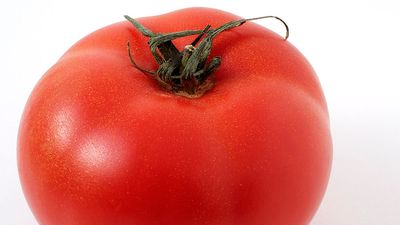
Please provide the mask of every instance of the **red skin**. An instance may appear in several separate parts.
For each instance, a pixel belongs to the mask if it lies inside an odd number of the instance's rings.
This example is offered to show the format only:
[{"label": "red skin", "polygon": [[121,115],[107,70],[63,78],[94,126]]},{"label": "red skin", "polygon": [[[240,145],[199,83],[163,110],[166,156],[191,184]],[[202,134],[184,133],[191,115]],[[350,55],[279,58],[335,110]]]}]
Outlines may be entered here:
[{"label": "red skin", "polygon": [[[130,40],[133,57],[139,66],[156,71],[157,66],[147,46],[147,40],[129,22],[123,21],[96,31],[75,44],[39,81],[28,101],[21,122],[18,140],[18,163],[22,187],[30,206],[40,225],[301,225],[308,224],[320,204],[327,184],[331,165],[331,141],[326,103],[318,80],[311,66],[298,50],[280,36],[260,26],[250,22],[219,35],[214,41],[211,56],[222,55],[222,65],[215,73],[216,85],[201,98],[191,99],[173,95],[160,88],[154,80],[133,67],[128,58],[126,43]],[[234,15],[208,8],[189,8],[158,16],[138,19],[142,24],[155,32],[169,32],[190,29],[202,29],[209,22],[214,27],[239,18]],[[187,37],[174,41],[180,50],[195,37]]]}]

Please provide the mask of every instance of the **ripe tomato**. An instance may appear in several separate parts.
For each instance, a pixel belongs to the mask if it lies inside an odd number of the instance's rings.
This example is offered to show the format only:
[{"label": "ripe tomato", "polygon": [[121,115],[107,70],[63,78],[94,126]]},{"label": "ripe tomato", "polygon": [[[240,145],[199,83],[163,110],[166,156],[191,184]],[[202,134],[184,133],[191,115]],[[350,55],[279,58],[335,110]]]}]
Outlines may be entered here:
[{"label": "ripe tomato", "polygon": [[[331,142],[327,108],[319,82],[311,66],[298,50],[283,38],[260,26],[250,22],[239,27],[222,33],[214,40],[211,56],[222,56],[222,62],[215,74],[215,86],[200,98],[192,99],[176,95],[161,88],[155,81],[133,66],[128,57],[126,43],[131,42],[132,56],[140,67],[156,70],[158,66],[151,55],[146,38],[126,20],[101,29],[87,36],[68,50],[37,84],[28,101],[21,122],[18,140],[18,161],[21,183],[29,204],[40,225],[273,225],[303,225],[309,222],[322,199],[328,180],[331,162]],[[138,19],[141,24],[153,31],[163,33],[191,29],[202,29],[209,23],[213,28],[239,17],[228,13],[208,8],[189,8],[158,16]],[[193,40],[192,36],[176,39],[174,43],[180,50]]]}]

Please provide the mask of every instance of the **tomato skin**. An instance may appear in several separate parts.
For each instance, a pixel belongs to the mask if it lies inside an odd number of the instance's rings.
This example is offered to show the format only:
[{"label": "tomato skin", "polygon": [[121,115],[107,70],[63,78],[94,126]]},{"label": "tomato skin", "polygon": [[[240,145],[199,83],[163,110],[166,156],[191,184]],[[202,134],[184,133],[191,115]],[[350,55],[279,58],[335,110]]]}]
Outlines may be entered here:
[{"label": "tomato skin", "polygon": [[[136,64],[154,71],[157,67],[150,53],[144,37],[128,22],[120,22],[96,31],[75,44],[39,81],[28,100],[21,122],[18,140],[18,163],[21,182],[27,200],[40,225],[228,225],[299,225],[308,224],[322,199],[329,177],[332,147],[326,103],[318,80],[311,66],[296,48],[279,36],[258,25],[250,23],[223,33],[215,39],[211,56],[222,55],[222,66],[215,72],[216,86],[199,99],[189,99],[169,93],[159,87],[156,82],[132,66],[127,55],[126,42],[130,41]],[[138,19],[142,24],[156,32],[169,32],[190,29],[202,29],[209,22],[214,27],[239,18],[229,13],[207,8],[189,8],[158,16]],[[191,42],[193,37],[177,39],[175,44],[180,48]]]}]

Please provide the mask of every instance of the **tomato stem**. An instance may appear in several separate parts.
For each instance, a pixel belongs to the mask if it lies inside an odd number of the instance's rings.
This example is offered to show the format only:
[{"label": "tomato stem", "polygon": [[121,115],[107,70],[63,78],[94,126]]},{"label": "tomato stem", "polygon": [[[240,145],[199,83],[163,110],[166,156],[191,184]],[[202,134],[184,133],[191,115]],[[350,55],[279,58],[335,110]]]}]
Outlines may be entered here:
[{"label": "tomato stem", "polygon": [[[129,41],[127,44],[129,58],[133,66],[146,74],[153,76],[162,87],[178,95],[190,98],[194,98],[201,97],[204,93],[212,88],[215,84],[213,73],[221,64],[221,57],[217,56],[213,57],[208,64],[206,62],[211,52],[212,42],[215,37],[224,31],[229,30],[242,25],[248,21],[269,18],[273,18],[282,22],[286,29],[285,41],[289,35],[289,29],[286,23],[278,17],[274,16],[268,16],[237,20],[228,22],[215,29],[211,29],[211,25],[206,25],[204,29],[200,30],[187,30],[163,34],[153,32],[142,25],[134,19],[125,15],[125,18],[143,35],[150,38],[148,42],[151,52],[155,60],[159,65],[158,71],[149,71],[138,66],[133,59]],[[175,39],[194,35],[198,35],[195,39],[180,52],[172,42]]]}]

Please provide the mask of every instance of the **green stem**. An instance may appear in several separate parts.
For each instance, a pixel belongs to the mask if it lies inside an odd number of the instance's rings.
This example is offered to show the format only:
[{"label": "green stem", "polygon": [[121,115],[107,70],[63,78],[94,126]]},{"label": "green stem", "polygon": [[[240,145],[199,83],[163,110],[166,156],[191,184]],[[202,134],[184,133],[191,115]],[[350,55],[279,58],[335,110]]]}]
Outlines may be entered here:
[{"label": "green stem", "polygon": [[[282,22],[286,29],[285,41],[289,35],[289,29],[286,23],[278,17],[272,16],[267,16],[248,19],[242,19],[226,23],[212,30],[210,25],[205,26],[204,30],[188,30],[163,34],[155,33],[145,27],[135,20],[128,16],[124,17],[145,36],[151,38],[148,42],[151,52],[154,58],[159,65],[158,71],[149,71],[138,66],[132,58],[129,41],[128,44],[128,54],[132,65],[141,71],[154,77],[162,87],[178,95],[192,98],[196,98],[202,96],[207,91],[211,89],[214,85],[213,72],[221,65],[221,56],[213,57],[207,65],[206,62],[211,52],[213,39],[221,33],[242,25],[248,21],[269,18],[273,18]],[[182,51],[179,51],[171,41],[175,39],[192,35],[197,35],[193,42],[185,47]]]}]

